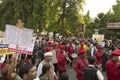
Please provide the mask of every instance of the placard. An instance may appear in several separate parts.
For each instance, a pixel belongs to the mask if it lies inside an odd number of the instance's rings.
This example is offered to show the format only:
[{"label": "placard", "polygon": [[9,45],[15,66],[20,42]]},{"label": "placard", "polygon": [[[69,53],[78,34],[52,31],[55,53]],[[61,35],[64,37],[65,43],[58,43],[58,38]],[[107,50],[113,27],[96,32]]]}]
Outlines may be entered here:
[{"label": "placard", "polygon": [[3,55],[10,54],[14,54],[16,52],[10,52],[8,49],[9,44],[0,44],[0,56]]},{"label": "placard", "polygon": [[93,39],[96,38],[98,42],[102,42],[104,39],[104,34],[93,34],[92,37]]},{"label": "placard", "polygon": [[5,36],[5,40],[7,44],[8,42],[9,46],[9,51],[16,52],[16,48],[18,45],[18,49],[17,52],[20,53],[24,54],[28,54],[32,55],[33,48],[34,46],[34,42],[35,40],[33,38],[33,30],[25,28],[22,28],[22,29],[12,25],[6,25]]}]

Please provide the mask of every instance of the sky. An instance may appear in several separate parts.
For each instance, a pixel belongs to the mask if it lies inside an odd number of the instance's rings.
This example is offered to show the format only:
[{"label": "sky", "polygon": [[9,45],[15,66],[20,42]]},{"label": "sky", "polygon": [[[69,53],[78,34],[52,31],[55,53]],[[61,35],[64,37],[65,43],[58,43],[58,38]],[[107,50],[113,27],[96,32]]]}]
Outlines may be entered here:
[{"label": "sky", "polygon": [[113,6],[116,2],[116,0],[86,0],[86,3],[83,8],[84,8],[84,10],[83,14],[86,14],[89,9],[90,11],[90,15],[92,18],[96,17],[99,12],[101,12],[105,13],[109,11],[112,7],[112,4]]},{"label": "sky", "polygon": [[3,1],[0,0],[0,1],[1,2]]}]

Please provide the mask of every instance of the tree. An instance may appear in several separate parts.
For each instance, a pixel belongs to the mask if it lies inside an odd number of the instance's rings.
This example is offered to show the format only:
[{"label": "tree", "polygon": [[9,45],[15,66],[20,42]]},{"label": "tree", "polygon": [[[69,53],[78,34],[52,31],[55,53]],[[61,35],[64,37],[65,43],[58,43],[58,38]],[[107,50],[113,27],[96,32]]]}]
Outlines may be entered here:
[{"label": "tree", "polygon": [[4,25],[5,27],[5,24],[11,24],[9,23],[13,24],[14,23],[12,19],[11,21],[10,18],[13,18],[14,13],[15,13],[13,8],[14,2],[11,1],[13,0],[4,0],[0,5],[0,30],[4,30],[5,29]]},{"label": "tree", "polygon": [[115,22],[119,22],[120,20],[120,0],[117,0],[115,6],[114,4],[112,8],[114,13]]},{"label": "tree", "polygon": [[36,32],[38,28],[40,32],[47,30],[46,31],[58,32],[62,34],[72,34],[74,35],[78,33],[79,32],[77,28],[78,28],[78,24],[83,23],[84,23],[84,21],[82,11],[84,9],[82,9],[84,2],[84,0],[28,0],[4,0],[0,5],[0,29],[3,30],[5,29],[5,25],[8,24],[10,24],[15,25],[17,20],[18,19],[22,19],[26,28],[34,29],[35,33]]},{"label": "tree", "polygon": [[90,17],[90,13],[89,9],[87,13],[84,17],[85,26],[84,24],[85,30],[85,37],[89,37],[92,36],[92,32],[91,27],[94,27],[90,24],[92,24],[92,18]]}]

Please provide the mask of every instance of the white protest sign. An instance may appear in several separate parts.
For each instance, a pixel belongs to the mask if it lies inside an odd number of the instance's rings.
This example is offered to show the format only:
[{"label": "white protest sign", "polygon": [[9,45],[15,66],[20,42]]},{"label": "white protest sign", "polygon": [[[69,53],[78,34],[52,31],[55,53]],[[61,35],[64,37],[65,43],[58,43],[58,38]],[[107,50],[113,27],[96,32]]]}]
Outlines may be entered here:
[{"label": "white protest sign", "polygon": [[95,37],[99,43],[100,42],[104,40],[104,34],[93,34],[92,36],[93,40]]},{"label": "white protest sign", "polygon": [[18,53],[29,54],[31,55],[33,50],[34,45],[33,34],[33,30],[25,28],[22,28],[22,29],[15,27],[17,26],[10,25],[6,25],[5,36],[5,40],[7,44],[8,42],[9,46],[9,50],[13,52],[16,52],[16,47],[18,44]]}]

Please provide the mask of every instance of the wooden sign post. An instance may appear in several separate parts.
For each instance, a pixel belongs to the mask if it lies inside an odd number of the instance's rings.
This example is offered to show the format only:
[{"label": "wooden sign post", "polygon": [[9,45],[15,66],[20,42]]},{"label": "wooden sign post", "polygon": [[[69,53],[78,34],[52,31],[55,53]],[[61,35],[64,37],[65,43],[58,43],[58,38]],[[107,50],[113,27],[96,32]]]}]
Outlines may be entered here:
[{"label": "wooden sign post", "polygon": [[[21,19],[18,19],[16,25],[17,28],[22,29],[24,28],[24,24]],[[14,55],[11,57],[16,58],[17,61],[19,55],[18,54],[18,49],[19,45],[17,43],[16,48],[16,54],[12,54]]]}]

